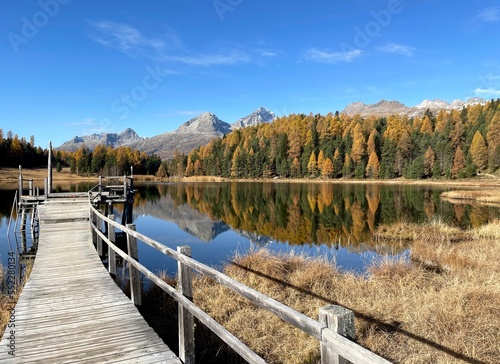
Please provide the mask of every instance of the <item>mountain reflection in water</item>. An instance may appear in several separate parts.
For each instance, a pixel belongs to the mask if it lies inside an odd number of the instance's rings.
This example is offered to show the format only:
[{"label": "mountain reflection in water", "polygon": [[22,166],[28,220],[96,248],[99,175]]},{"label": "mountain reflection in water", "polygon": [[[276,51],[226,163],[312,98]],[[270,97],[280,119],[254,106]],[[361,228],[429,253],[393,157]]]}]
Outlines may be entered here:
[{"label": "mountain reflection in water", "polygon": [[139,187],[134,208],[135,215],[148,215],[173,222],[183,230],[204,241],[211,241],[220,234],[230,229],[247,238],[259,246],[266,246],[273,241],[297,246],[308,245],[325,245],[336,248],[341,246],[357,252],[369,250],[395,254],[407,249],[404,244],[388,246],[372,239],[376,227],[382,224],[390,224],[398,221],[422,223],[437,217],[449,224],[463,227],[478,226],[498,217],[498,209],[467,205],[453,205],[440,199],[440,193],[448,189],[425,186],[414,186],[367,184],[270,183],[248,182],[207,183],[146,184]]}]

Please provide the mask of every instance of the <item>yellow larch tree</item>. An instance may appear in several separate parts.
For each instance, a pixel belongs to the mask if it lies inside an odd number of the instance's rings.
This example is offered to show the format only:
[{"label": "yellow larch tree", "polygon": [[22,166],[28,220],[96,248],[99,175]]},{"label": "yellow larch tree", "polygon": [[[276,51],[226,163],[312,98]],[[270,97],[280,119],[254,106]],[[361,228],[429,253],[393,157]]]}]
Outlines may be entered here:
[{"label": "yellow larch tree", "polygon": [[476,166],[478,168],[481,170],[485,169],[487,167],[488,159],[488,149],[485,141],[482,135],[479,131],[476,131],[471,143],[470,150],[473,162]]}]

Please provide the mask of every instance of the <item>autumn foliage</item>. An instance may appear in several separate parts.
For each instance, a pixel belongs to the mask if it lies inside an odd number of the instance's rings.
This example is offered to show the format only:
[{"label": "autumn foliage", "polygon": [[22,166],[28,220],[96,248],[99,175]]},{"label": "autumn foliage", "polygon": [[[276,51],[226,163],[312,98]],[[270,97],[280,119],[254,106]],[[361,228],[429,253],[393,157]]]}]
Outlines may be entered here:
[{"label": "autumn foliage", "polygon": [[[179,154],[167,163],[169,175],[183,176],[202,175],[241,178],[279,177],[284,178],[394,178],[403,177],[415,179],[426,178],[458,178],[471,177],[479,171],[496,170],[500,167],[500,98],[481,105],[475,105],[448,112],[441,111],[436,115],[427,110],[424,116],[393,115],[386,117],[373,117],[363,118],[358,115],[350,116],[338,113],[323,115],[293,114],[279,118],[272,123],[233,131],[224,137],[213,140],[207,145],[195,149],[186,155]],[[200,162],[196,172],[193,167],[196,162]]]}]

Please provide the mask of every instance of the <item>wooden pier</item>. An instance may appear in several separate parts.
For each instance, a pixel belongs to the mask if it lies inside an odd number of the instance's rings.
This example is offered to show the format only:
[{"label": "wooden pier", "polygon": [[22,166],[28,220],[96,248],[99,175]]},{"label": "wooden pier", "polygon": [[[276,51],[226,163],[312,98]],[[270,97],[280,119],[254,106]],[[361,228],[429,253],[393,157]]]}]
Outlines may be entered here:
[{"label": "wooden pier", "polygon": [[0,343],[0,363],[115,363],[182,363],[146,323],[134,305],[114,282],[100,260],[92,243],[89,215],[88,195],[68,194],[61,198],[48,199],[38,207],[40,230],[38,249],[33,269],[15,308],[15,328],[7,328]]},{"label": "wooden pier", "polygon": [[[138,232],[132,223],[133,189],[133,177],[123,176],[123,185],[103,185],[103,177],[99,177],[99,184],[85,193],[72,192],[63,194],[52,194],[50,156],[49,151],[49,171],[43,198],[30,180],[29,195],[23,195],[24,188],[21,167],[19,179],[19,195],[13,206],[19,205],[21,220],[21,231],[26,231],[27,209],[31,209],[31,234],[35,236],[37,252],[33,269],[11,316],[16,327],[7,327],[0,344],[0,363],[178,363],[195,364],[195,318],[213,332],[246,361],[252,364],[264,364],[266,361],[211,317],[193,302],[192,272],[195,271],[230,289],[259,307],[268,311],[318,340],[323,364],[351,362],[355,364],[367,363],[386,364],[391,363],[354,342],[354,312],[335,305],[319,308],[319,320],[313,319],[191,258],[190,247],[178,247],[174,250]],[[179,332],[179,358],[168,348],[144,320],[134,305],[141,302],[140,278],[141,274],[178,302],[178,328],[168,328]],[[178,261],[178,283],[175,289],[138,261],[138,241]],[[130,301],[110,277],[116,274],[117,258],[127,263],[131,295]],[[124,204],[121,224],[115,221],[112,206],[117,203]],[[127,247],[122,251],[117,241],[116,229],[120,229],[121,239],[125,238]],[[107,255],[107,270],[99,258]],[[26,244],[22,244],[20,254],[24,252]],[[105,177],[110,181],[118,177]]]}]

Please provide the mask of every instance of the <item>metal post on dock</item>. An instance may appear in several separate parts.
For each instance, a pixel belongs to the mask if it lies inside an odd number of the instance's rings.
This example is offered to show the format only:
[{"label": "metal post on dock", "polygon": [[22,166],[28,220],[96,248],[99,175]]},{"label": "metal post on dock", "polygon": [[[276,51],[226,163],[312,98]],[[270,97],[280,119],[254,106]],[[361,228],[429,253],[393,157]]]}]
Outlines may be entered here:
[{"label": "metal post on dock", "polygon": [[23,166],[19,165],[19,185],[18,190],[19,188],[18,199],[18,203],[22,202],[21,201],[23,189],[23,180],[22,171],[22,167]]},{"label": "metal post on dock", "polygon": [[46,192],[47,198],[52,191],[52,143],[50,140],[49,144],[48,155],[48,179],[47,194]]}]

